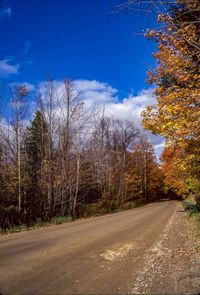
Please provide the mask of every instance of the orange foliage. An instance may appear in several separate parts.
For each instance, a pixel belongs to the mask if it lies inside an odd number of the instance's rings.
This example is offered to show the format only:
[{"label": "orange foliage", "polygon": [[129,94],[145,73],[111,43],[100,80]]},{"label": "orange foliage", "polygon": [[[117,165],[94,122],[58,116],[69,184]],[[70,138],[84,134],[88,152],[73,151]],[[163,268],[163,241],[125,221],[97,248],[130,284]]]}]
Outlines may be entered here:
[{"label": "orange foliage", "polygon": [[154,56],[157,60],[158,64],[157,68],[153,71],[148,71],[149,82],[157,85],[155,92],[156,104],[148,107],[143,113],[143,123],[146,129],[150,129],[153,133],[162,135],[166,138],[168,147],[165,150],[162,156],[163,164],[162,169],[165,175],[165,183],[177,193],[182,194],[188,193],[193,189],[199,194],[200,172],[199,173],[200,154],[200,70],[200,44],[199,37],[200,25],[199,18],[196,12],[200,10],[200,1],[177,1],[177,6],[172,9],[171,15],[165,14],[158,16],[158,23],[162,22],[163,26],[160,31],[151,30],[146,33],[147,37],[154,40],[158,45],[158,49]]}]

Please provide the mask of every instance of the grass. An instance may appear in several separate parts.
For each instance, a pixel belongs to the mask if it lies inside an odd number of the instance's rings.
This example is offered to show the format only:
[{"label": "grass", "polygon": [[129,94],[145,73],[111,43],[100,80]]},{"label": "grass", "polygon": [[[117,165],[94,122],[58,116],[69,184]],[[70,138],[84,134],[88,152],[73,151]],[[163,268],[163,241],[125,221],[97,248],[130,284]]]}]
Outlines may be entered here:
[{"label": "grass", "polygon": [[70,222],[72,221],[72,217],[70,216],[56,216],[58,217],[53,217],[51,220],[51,224],[57,224],[55,225],[60,224]]},{"label": "grass", "polygon": [[184,209],[188,215],[190,219],[194,225],[195,229],[196,243],[196,249],[200,254],[200,211],[197,210],[197,205],[192,202],[188,200],[184,200],[182,203]]},{"label": "grass", "polygon": [[28,226],[25,224],[23,224],[4,229],[0,228],[0,234],[16,233],[17,232],[27,231],[40,228],[42,227],[46,227],[52,225],[56,225],[64,223],[67,223],[72,221],[72,218],[69,216],[55,216],[57,217],[53,217],[50,221],[47,222],[43,221],[39,221],[30,226]]},{"label": "grass", "polygon": [[196,215],[198,216],[199,213],[197,209],[196,204],[195,204],[192,202],[188,200],[184,200],[182,203],[183,207],[190,217],[191,216]]},{"label": "grass", "polygon": [[[101,216],[107,214],[115,213],[120,211],[127,210],[145,205],[147,203],[141,202],[137,202],[137,200],[133,200],[135,201],[129,201],[118,207],[114,202],[112,203],[107,204],[100,202],[88,205],[83,205],[78,209],[81,210],[80,214],[81,213],[75,220],[91,217],[96,216]],[[39,221],[35,223],[30,226],[28,226],[25,224],[14,226],[10,228],[2,229],[0,226],[0,234],[4,234],[13,233],[24,231],[28,231],[36,229],[43,227],[47,227],[52,225],[56,225],[70,222],[74,220],[71,216],[55,216],[49,221]]]}]

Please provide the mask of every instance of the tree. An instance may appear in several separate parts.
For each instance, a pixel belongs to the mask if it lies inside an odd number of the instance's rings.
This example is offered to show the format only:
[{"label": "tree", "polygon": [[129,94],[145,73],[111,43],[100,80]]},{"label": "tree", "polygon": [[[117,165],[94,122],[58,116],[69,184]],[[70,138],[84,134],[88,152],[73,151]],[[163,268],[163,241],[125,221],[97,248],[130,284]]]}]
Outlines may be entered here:
[{"label": "tree", "polygon": [[[80,172],[80,145],[82,128],[83,128],[85,120],[82,121],[83,117],[83,104],[80,98],[79,92],[75,90],[74,84],[72,80],[68,79],[64,79],[61,84],[62,94],[58,99],[58,103],[60,110],[61,114],[59,122],[59,132],[61,147],[60,145],[62,171],[61,172],[61,208],[63,216],[68,209],[69,215],[75,215],[75,211],[79,188]],[[75,180],[71,177],[70,168],[71,170],[70,159],[72,152],[73,148],[75,149],[76,165],[75,163],[76,168],[74,172]]]},{"label": "tree", "polygon": [[116,120],[115,125],[115,137],[116,135],[118,141],[117,148],[121,153],[120,168],[119,186],[118,197],[120,203],[123,203],[126,196],[125,176],[127,163],[127,152],[132,148],[135,141],[138,136],[139,132],[132,121],[127,120],[125,121]]},{"label": "tree", "polygon": [[26,154],[27,159],[26,162],[27,178],[26,201],[26,207],[28,219],[32,221],[37,219],[43,217],[44,212],[46,207],[46,199],[43,190],[44,190],[43,183],[43,165],[46,157],[45,144],[47,140],[48,132],[46,123],[42,114],[40,111],[37,111],[32,122],[30,127],[27,128],[25,144]]},{"label": "tree", "polygon": [[[200,22],[199,14],[200,10],[199,5],[199,0],[177,0],[173,1],[163,0],[128,0],[116,6],[112,14],[116,14],[122,11],[131,12],[139,12],[148,14],[150,13],[154,15],[159,18],[161,15],[165,15],[165,17],[171,17],[173,14],[173,21],[171,24],[173,32],[182,28],[186,25],[194,27],[197,34],[199,32]],[[200,46],[198,38],[196,38],[195,34],[185,34],[185,30],[180,30],[178,38],[186,43],[190,47],[192,51],[199,55],[200,51]]]},{"label": "tree", "polygon": [[[177,1],[175,6],[171,7],[171,14],[162,14],[158,16],[158,22],[162,22],[164,26],[162,30],[158,31],[152,30],[145,35],[149,38],[154,39],[158,44],[158,52],[153,56],[157,59],[158,65],[155,71],[149,71],[149,82],[157,85],[155,92],[157,102],[154,106],[149,106],[143,114],[143,122],[145,127],[154,133],[162,135],[167,139],[167,143],[173,147],[173,149],[181,151],[184,155],[181,166],[188,173],[181,173],[183,183],[191,177],[196,178],[196,182],[200,181],[199,169],[197,168],[200,161],[200,152],[199,148],[200,142],[199,115],[200,117],[200,79],[199,64],[200,60],[199,41],[200,24],[198,16],[200,9],[200,5],[199,1],[190,1]],[[195,190],[199,195],[199,185],[197,185]]]},{"label": "tree", "polygon": [[142,196],[145,201],[147,201],[161,197],[162,193],[162,185],[163,179],[161,170],[160,170],[156,160],[154,152],[153,147],[144,136],[141,136],[138,142],[135,146],[133,150],[133,157],[136,169],[136,173],[139,177],[140,191],[140,196]]},{"label": "tree", "polygon": [[48,206],[47,204],[46,211],[49,219],[53,216],[54,212],[55,201],[54,196],[54,164],[53,162],[55,154],[55,149],[56,131],[58,131],[57,126],[58,125],[57,111],[58,102],[56,94],[56,85],[55,81],[49,79],[49,80],[45,81],[42,86],[40,90],[39,97],[39,109],[44,119],[47,130],[47,134],[45,142],[45,160],[43,164],[43,178],[45,185],[45,190],[47,193]]},{"label": "tree", "polygon": [[16,163],[17,169],[18,191],[18,207],[19,211],[21,211],[22,203],[22,191],[21,174],[21,170],[22,164],[21,166],[22,159],[21,154],[22,156],[22,144],[24,128],[24,124],[26,109],[26,98],[28,94],[28,90],[27,90],[26,86],[22,85],[18,86],[13,88],[13,94],[11,103],[12,107],[12,119],[11,124],[14,131],[16,147]]}]

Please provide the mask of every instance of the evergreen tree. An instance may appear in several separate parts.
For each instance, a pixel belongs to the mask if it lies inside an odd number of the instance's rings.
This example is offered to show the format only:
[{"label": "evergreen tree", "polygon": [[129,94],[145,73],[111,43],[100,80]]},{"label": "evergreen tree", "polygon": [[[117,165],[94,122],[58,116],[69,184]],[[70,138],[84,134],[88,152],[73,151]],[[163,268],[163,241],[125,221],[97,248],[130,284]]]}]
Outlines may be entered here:
[{"label": "evergreen tree", "polygon": [[47,127],[43,116],[41,112],[37,111],[32,122],[30,127],[27,130],[26,144],[27,164],[27,190],[26,207],[28,219],[32,221],[39,217],[43,217],[45,205],[45,197],[43,193],[42,184],[42,167],[45,160],[45,146],[47,135]]}]

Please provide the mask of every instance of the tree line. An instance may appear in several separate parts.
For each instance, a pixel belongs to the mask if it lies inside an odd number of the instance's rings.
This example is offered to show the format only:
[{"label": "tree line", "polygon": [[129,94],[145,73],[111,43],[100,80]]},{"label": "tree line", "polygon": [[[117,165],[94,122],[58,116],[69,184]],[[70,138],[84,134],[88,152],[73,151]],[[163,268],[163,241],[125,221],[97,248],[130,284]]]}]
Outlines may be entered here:
[{"label": "tree line", "polygon": [[28,89],[23,85],[13,87],[10,102],[10,112],[2,116],[0,124],[0,204],[1,227],[6,228],[23,223],[30,225],[39,221],[49,221],[55,216],[72,216],[72,218],[100,213],[109,212],[121,207],[127,208],[134,206],[138,203],[156,199],[161,191],[162,181],[162,175],[156,160],[152,146],[131,120],[120,120],[106,117],[104,110],[98,111],[94,108],[87,109],[84,105],[81,95],[75,88],[72,80],[63,79],[58,88],[56,81],[51,80],[44,82],[37,94],[37,102],[34,113],[30,119],[27,115],[30,104]]}]

